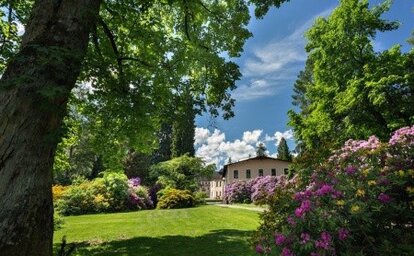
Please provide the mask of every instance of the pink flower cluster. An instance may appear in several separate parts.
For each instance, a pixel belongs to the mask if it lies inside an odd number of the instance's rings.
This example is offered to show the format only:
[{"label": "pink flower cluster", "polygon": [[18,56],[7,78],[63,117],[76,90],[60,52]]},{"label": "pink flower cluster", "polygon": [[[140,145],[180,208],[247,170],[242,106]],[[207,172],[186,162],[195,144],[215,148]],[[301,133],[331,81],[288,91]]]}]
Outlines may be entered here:
[{"label": "pink flower cluster", "polygon": [[325,231],[321,233],[320,240],[319,238],[316,242],[315,240],[315,247],[317,248],[326,249],[324,250],[329,250],[331,246],[332,238],[330,234],[327,232]]},{"label": "pink flower cluster", "polygon": [[311,201],[309,200],[303,200],[301,204],[295,211],[295,216],[299,218],[302,218],[306,212],[312,211],[311,210]]},{"label": "pink flower cluster", "polygon": [[398,130],[394,132],[390,140],[389,139],[389,144],[392,145],[403,143],[407,145],[407,146],[411,146],[414,145],[414,126],[410,127],[405,127]]}]

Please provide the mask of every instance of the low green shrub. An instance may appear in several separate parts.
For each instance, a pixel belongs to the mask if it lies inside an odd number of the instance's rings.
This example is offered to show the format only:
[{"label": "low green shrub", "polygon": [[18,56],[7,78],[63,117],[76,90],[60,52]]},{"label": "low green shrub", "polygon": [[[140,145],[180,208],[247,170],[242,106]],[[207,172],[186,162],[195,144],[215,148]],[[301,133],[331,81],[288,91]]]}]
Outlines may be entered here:
[{"label": "low green shrub", "polygon": [[190,191],[186,190],[180,190],[171,188],[167,188],[167,189],[162,190],[160,194],[161,195],[158,202],[157,208],[162,209],[170,209],[185,208],[194,207],[196,203],[196,201],[193,195]]},{"label": "low green shrub", "polygon": [[206,204],[206,198],[208,198],[208,196],[205,192],[201,191],[198,191],[194,193],[194,197],[196,202],[196,205],[201,205]]},{"label": "low green shrub", "polygon": [[87,182],[77,185],[73,185],[68,188],[61,196],[59,200],[57,200],[56,205],[56,209],[60,214],[65,215],[76,215],[88,213],[96,212],[94,202],[94,192],[92,182]]},{"label": "low green shrub", "polygon": [[59,198],[55,203],[56,210],[63,215],[76,215],[90,213],[109,212],[125,210],[126,208],[128,196],[128,189],[127,178],[124,174],[116,173],[109,173],[104,174],[103,178],[98,178],[92,181],[80,180],[69,186],[62,192]]}]

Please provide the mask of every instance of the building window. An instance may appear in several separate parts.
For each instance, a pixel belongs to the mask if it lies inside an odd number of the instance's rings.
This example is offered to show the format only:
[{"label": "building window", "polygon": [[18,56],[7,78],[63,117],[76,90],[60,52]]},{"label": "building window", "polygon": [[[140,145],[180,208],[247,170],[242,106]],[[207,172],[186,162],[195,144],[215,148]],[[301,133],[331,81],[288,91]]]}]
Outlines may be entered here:
[{"label": "building window", "polygon": [[284,168],[284,174],[287,175],[288,175],[288,168]]},{"label": "building window", "polygon": [[276,169],[271,169],[271,174],[272,176],[276,176]]},{"label": "building window", "polygon": [[234,179],[238,179],[239,174],[238,176],[238,170],[234,170]]},{"label": "building window", "polygon": [[246,179],[250,179],[251,177],[251,171],[252,170],[248,169],[246,171]]},{"label": "building window", "polygon": [[261,176],[263,176],[263,169],[259,169],[258,171],[258,175]]}]

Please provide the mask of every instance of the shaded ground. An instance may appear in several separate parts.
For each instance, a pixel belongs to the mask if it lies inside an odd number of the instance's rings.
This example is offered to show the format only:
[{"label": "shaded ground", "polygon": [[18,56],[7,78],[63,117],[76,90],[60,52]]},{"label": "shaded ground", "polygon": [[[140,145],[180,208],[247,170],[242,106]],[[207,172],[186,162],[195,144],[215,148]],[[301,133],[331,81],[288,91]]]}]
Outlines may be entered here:
[{"label": "shaded ground", "polygon": [[147,237],[137,237],[129,239],[112,241],[92,246],[84,244],[79,245],[76,255],[98,255],[102,256],[111,255],[134,256],[168,256],[181,256],[186,255],[209,256],[215,255],[220,256],[240,255],[251,256],[256,255],[249,246],[246,239],[252,235],[253,231],[227,230],[216,230],[208,234],[199,237],[179,236]]}]

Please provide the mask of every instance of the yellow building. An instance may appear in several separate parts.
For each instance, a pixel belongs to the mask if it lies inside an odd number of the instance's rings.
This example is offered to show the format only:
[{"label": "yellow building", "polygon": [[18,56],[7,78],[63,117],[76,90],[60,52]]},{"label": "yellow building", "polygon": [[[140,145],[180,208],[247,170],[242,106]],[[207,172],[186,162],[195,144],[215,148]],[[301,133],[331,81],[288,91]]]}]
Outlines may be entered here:
[{"label": "yellow building", "polygon": [[258,156],[250,158],[244,159],[237,162],[231,162],[225,165],[224,165],[221,178],[216,177],[216,178],[210,181],[210,198],[218,199],[222,199],[224,192],[224,186],[233,182],[243,180],[248,180],[253,179],[260,176],[276,176],[283,175],[288,173],[291,162],[270,157],[266,156]]}]

